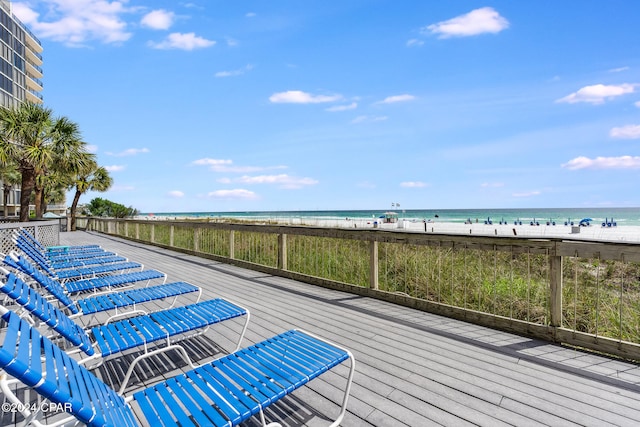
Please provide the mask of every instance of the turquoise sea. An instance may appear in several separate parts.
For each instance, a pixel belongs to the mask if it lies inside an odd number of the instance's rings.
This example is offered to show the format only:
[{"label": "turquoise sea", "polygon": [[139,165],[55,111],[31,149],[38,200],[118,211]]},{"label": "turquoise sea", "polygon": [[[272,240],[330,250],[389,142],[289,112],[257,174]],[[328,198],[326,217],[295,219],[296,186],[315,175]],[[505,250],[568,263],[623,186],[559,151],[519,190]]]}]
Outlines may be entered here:
[{"label": "turquoise sea", "polygon": [[152,215],[160,217],[227,218],[241,218],[261,220],[284,218],[335,219],[374,219],[390,211],[398,213],[399,218],[411,220],[436,220],[440,222],[463,223],[468,220],[483,223],[489,219],[495,224],[503,221],[512,224],[517,221],[527,224],[532,221],[541,223],[554,222],[559,225],[566,222],[578,224],[582,219],[591,218],[591,225],[600,225],[604,222],[614,222],[619,226],[640,226],[640,208],[542,208],[520,209],[417,209],[405,210],[395,206],[387,209],[371,210],[328,210],[306,211],[258,211],[236,212],[185,212],[145,213],[140,215]]}]

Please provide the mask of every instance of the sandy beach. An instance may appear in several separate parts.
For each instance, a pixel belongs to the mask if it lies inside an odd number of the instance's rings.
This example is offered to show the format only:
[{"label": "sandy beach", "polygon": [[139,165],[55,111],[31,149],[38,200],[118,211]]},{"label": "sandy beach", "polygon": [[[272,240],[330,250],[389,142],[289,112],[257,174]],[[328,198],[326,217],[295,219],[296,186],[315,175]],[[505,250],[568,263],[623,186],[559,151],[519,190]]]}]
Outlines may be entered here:
[{"label": "sandy beach", "polygon": [[[489,236],[521,236],[539,238],[557,238],[581,240],[594,240],[616,242],[629,242],[640,243],[640,226],[620,226],[602,227],[599,223],[586,226],[573,226],[561,224],[547,225],[543,222],[538,225],[532,225],[524,222],[520,225],[492,223],[494,224],[474,223],[469,224],[450,222],[442,222],[431,220],[427,222],[416,220],[407,220],[399,219],[397,223],[382,223],[377,220],[362,218],[349,218],[339,219],[304,217],[281,217],[268,219],[265,223],[273,224],[346,228],[375,229],[448,234],[482,235]],[[144,216],[136,219],[159,220],[181,220],[188,219],[188,217],[150,217]],[[216,218],[215,221],[230,221],[230,218]]]},{"label": "sandy beach", "polygon": [[430,221],[425,223],[421,221],[409,221],[400,219],[397,223],[385,224],[366,219],[347,219],[341,220],[325,219],[291,218],[289,223],[293,225],[308,225],[347,228],[372,228],[401,230],[413,232],[419,232],[451,234],[512,236],[519,236],[549,238],[582,239],[623,242],[640,242],[640,226],[626,226],[604,227],[600,225],[580,226],[573,226],[563,224],[549,225],[542,223],[538,225],[522,224],[524,225],[474,223],[470,224],[447,222]]}]

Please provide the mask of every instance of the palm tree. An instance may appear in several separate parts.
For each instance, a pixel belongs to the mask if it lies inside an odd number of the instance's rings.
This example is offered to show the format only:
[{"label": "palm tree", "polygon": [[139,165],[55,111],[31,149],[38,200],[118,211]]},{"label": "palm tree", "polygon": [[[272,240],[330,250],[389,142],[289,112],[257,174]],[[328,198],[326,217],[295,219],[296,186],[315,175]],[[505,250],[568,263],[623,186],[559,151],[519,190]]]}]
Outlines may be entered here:
[{"label": "palm tree", "polygon": [[21,180],[21,176],[14,164],[9,163],[6,166],[0,167],[0,181],[2,181],[3,201],[4,211],[4,216],[7,217],[8,215],[8,203],[9,195],[11,190],[16,184],[20,184]]},{"label": "palm tree", "polygon": [[51,168],[68,163],[72,163],[74,158],[85,153],[86,144],[81,141],[78,125],[65,118],[54,118],[52,110],[37,104],[26,102],[14,108],[0,108],[0,165],[15,161],[22,176],[22,187],[20,205],[20,221],[27,221],[29,216],[29,202],[31,194],[35,191],[36,218],[42,218],[42,193],[44,186],[42,179],[38,183],[36,177],[46,175]]},{"label": "palm tree", "polygon": [[76,190],[71,207],[70,214],[71,216],[70,231],[76,231],[76,212],[78,203],[81,195],[89,191],[96,191],[103,192],[108,190],[111,186],[113,181],[106,168],[98,166],[94,159],[91,161],[87,162],[85,166],[79,170],[70,188],[71,190],[74,186]]}]

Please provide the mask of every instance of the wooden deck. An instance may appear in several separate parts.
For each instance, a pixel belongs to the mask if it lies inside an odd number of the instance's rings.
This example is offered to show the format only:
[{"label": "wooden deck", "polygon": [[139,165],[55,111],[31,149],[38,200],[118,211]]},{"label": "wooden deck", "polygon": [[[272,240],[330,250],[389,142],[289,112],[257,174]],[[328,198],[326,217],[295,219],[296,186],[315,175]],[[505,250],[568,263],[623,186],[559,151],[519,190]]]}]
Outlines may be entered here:
[{"label": "wooden deck", "polygon": [[[72,245],[94,243],[145,265],[145,269],[157,269],[168,273],[170,281],[187,281],[205,288],[203,298],[220,297],[239,303],[250,310],[251,316],[244,346],[292,328],[305,329],[349,348],[356,357],[357,368],[344,426],[392,426],[535,425],[640,426],[640,367],[636,365],[513,335],[363,297],[330,290],[221,263],[95,233],[61,233],[61,244]],[[272,407],[267,413],[268,419],[290,426],[326,425],[327,417],[336,416],[348,369],[346,365],[336,368]],[[240,323],[224,322],[206,335],[189,341],[189,353],[200,361],[232,349],[230,341],[239,330]],[[166,357],[149,361],[144,367],[149,371],[126,392],[153,382],[157,375],[170,376],[185,365],[179,361]],[[125,366],[120,358],[119,363],[108,363],[99,371],[105,380],[115,382],[123,376],[117,371]]]}]

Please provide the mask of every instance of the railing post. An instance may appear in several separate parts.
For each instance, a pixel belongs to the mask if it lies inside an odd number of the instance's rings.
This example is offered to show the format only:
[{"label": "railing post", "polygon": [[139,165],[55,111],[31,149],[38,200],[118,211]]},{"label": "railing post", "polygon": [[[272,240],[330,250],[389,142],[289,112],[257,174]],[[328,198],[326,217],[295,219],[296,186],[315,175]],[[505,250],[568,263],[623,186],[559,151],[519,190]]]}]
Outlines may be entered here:
[{"label": "railing post", "polygon": [[235,256],[235,230],[230,230],[229,239],[229,258],[234,260]]},{"label": "railing post", "polygon": [[196,228],[198,227],[194,228],[194,251],[197,252],[199,251],[199,246],[200,232],[200,228]]},{"label": "railing post", "polygon": [[562,327],[562,257],[555,254],[555,250],[549,254],[550,304],[550,326],[555,327]]},{"label": "railing post", "polygon": [[170,228],[170,233],[169,246],[173,247],[174,245],[174,225],[171,225]]},{"label": "railing post", "polygon": [[127,237],[129,236],[128,231],[128,223],[125,219],[124,224],[124,236]]},{"label": "railing post", "polygon": [[135,230],[136,240],[139,240],[139,223],[136,223],[135,226]]},{"label": "railing post", "polygon": [[369,280],[369,284],[370,288],[376,290],[379,288],[378,275],[379,271],[378,254],[378,242],[374,240],[370,242],[370,257]]},{"label": "railing post", "polygon": [[278,269],[283,270],[287,270],[287,235],[283,233],[278,235]]}]

